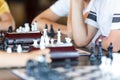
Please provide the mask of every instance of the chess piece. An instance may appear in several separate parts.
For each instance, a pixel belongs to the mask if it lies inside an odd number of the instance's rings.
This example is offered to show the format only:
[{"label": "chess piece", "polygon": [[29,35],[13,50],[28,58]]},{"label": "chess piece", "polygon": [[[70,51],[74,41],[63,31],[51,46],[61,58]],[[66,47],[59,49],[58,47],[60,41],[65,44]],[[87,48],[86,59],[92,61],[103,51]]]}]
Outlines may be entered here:
[{"label": "chess piece", "polygon": [[10,33],[13,32],[12,26],[11,25],[8,29],[9,34]]},{"label": "chess piece", "polygon": [[113,48],[112,43],[111,42],[108,48],[108,52],[107,57],[111,59],[112,61],[113,59],[112,53],[114,52],[112,52]]},{"label": "chess piece", "polygon": [[0,41],[0,50],[3,50],[3,45]]},{"label": "chess piece", "polygon": [[94,65],[96,61],[96,57],[95,56],[93,47],[91,47],[90,52],[90,57],[89,61],[90,59],[90,64],[93,65]]},{"label": "chess piece", "polygon": [[22,53],[22,48],[20,44],[17,46],[17,53]]},{"label": "chess piece", "polygon": [[50,43],[49,44],[50,40],[50,39],[47,35],[45,38],[45,44],[47,47]]},{"label": "chess piece", "polygon": [[55,36],[55,31],[54,33],[53,25],[51,23],[50,28],[49,36],[52,38]]},{"label": "chess piece", "polygon": [[12,53],[12,49],[13,48],[9,47],[8,46],[7,51],[8,54]]},{"label": "chess piece", "polygon": [[25,70],[27,71],[25,71],[27,75],[27,76],[34,77],[35,75],[34,71],[35,73],[34,69],[35,71],[36,66],[35,62],[32,60],[28,60],[26,64],[26,69]]},{"label": "chess piece", "polygon": [[29,23],[25,23],[25,32],[29,32],[30,30]]},{"label": "chess piece", "polygon": [[71,39],[68,37],[65,38],[66,43],[71,43]]},{"label": "chess piece", "polygon": [[53,38],[49,41],[51,42],[51,46],[54,46],[54,39]]},{"label": "chess piece", "polygon": [[33,31],[37,31],[38,30],[37,25],[37,21],[33,22],[34,23],[30,26],[32,26],[31,29]]},{"label": "chess piece", "polygon": [[40,49],[45,49],[46,47],[45,43],[45,39],[44,36],[41,36],[40,43],[39,47],[40,45]]},{"label": "chess piece", "polygon": [[38,40],[36,39],[37,40],[33,40],[33,45],[34,47],[38,47]]},{"label": "chess piece", "polygon": [[69,71],[71,68],[71,60],[69,59],[65,59],[65,69],[67,69]]},{"label": "chess piece", "polygon": [[43,79],[41,80],[46,80],[47,75],[49,71],[49,67],[45,59],[45,56],[43,54],[42,56],[38,56],[37,59],[37,68],[36,66],[37,73],[36,71],[35,75],[36,73],[35,78],[37,80]]},{"label": "chess piece", "polygon": [[98,65],[101,64],[101,59],[103,55],[102,48],[102,41],[103,40],[99,39],[98,43],[97,47],[98,45],[98,49],[97,60],[98,60],[97,63]]},{"label": "chess piece", "polygon": [[16,52],[17,51],[17,47],[16,40],[13,40],[13,52]]},{"label": "chess piece", "polygon": [[57,34],[57,44],[61,44],[61,33],[60,29],[58,29]]},{"label": "chess piece", "polygon": [[46,37],[47,35],[47,33],[48,27],[46,23],[44,30],[43,28],[43,36]]},{"label": "chess piece", "polygon": [[4,40],[4,47],[3,48],[5,49],[2,49],[6,51],[8,47],[8,39],[6,37]]}]

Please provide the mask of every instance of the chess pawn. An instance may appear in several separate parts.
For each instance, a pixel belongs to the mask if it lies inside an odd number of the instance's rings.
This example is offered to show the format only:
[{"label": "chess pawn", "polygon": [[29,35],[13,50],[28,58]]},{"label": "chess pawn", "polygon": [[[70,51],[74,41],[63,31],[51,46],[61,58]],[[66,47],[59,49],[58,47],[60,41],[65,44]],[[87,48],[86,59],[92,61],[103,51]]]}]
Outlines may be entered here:
[{"label": "chess pawn", "polygon": [[33,40],[33,45],[34,47],[38,47],[38,40]]},{"label": "chess pawn", "polygon": [[33,31],[37,31],[38,30],[37,25],[38,27],[37,22],[36,20],[35,22],[32,22],[34,23],[30,26],[32,26],[31,29]]},{"label": "chess pawn", "polygon": [[21,45],[18,45],[17,49],[17,53],[22,53],[22,49]]},{"label": "chess pawn", "polygon": [[12,53],[12,48],[10,47],[7,48],[7,53],[10,53],[8,54]]},{"label": "chess pawn", "polygon": [[49,41],[51,41],[51,46],[54,46],[54,39],[53,38]]},{"label": "chess pawn", "polygon": [[16,32],[21,33],[22,31],[22,26],[20,26],[16,31]]},{"label": "chess pawn", "polygon": [[25,23],[25,32],[29,32],[30,30],[29,23]]},{"label": "chess pawn", "polygon": [[34,24],[31,24],[31,31],[34,31]]},{"label": "chess pawn", "polygon": [[10,33],[13,32],[13,29],[11,25],[8,29],[9,34]]}]

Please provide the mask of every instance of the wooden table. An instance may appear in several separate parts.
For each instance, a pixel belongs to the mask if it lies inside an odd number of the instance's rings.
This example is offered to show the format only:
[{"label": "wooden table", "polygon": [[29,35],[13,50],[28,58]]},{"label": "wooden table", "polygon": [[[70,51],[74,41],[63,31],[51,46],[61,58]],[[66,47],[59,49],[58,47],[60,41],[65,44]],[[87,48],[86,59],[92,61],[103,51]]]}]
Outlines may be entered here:
[{"label": "wooden table", "polygon": [[[12,69],[0,69],[0,80],[20,80],[20,78],[16,75],[12,73]],[[78,65],[80,66],[84,65],[88,65],[89,64],[88,59],[88,57],[86,56],[84,57],[80,57],[79,60],[80,61]]]},{"label": "wooden table", "polygon": [[0,70],[0,80],[20,80],[16,75],[12,74],[10,70]]}]

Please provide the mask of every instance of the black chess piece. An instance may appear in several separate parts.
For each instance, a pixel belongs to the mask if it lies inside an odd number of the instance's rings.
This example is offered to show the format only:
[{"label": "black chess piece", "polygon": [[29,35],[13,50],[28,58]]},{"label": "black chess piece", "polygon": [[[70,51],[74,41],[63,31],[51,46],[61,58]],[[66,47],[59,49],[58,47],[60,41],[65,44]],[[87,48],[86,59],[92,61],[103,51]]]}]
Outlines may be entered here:
[{"label": "black chess piece", "polygon": [[70,70],[71,68],[71,59],[65,59],[65,68],[66,70]]},{"label": "black chess piece", "polygon": [[113,46],[111,42],[108,48],[108,52],[107,57],[111,59],[112,61],[113,59],[113,54],[112,56],[113,50]]},{"label": "black chess piece", "polygon": [[51,69],[45,61],[43,62],[37,62],[37,70],[35,74],[35,79],[38,80],[68,80],[65,75],[61,74],[57,71]]},{"label": "black chess piece", "polygon": [[[47,75],[50,69],[48,65],[45,60],[44,61],[40,62],[42,61],[37,61],[37,63],[35,75],[35,79],[38,80],[47,80],[48,79],[48,75]],[[44,56],[41,57],[46,58]]]},{"label": "black chess piece", "polygon": [[97,58],[100,59],[101,59],[102,55],[103,55],[102,46],[102,42],[100,40],[98,43],[98,53]]},{"label": "black chess piece", "polygon": [[11,25],[8,29],[9,34],[10,33],[13,32],[13,29]]},{"label": "black chess piece", "polygon": [[8,47],[8,39],[6,37],[4,40],[4,44],[3,47],[4,45],[3,50],[5,50],[6,51]]},{"label": "black chess piece", "polygon": [[103,55],[102,46],[102,42],[103,41],[99,40],[98,45],[97,44],[98,48],[97,60],[97,64],[100,65],[101,63],[101,59]]},{"label": "black chess piece", "polygon": [[16,52],[17,50],[17,44],[15,38],[13,41],[13,52]]},{"label": "black chess piece", "polygon": [[0,50],[3,50],[3,45],[1,41],[0,44]]},{"label": "black chess piece", "polygon": [[32,60],[28,60],[26,64],[25,73],[26,71],[27,76],[29,76],[34,77],[35,75],[35,74],[34,71],[35,73],[34,69],[35,71],[36,66],[35,62]]},{"label": "black chess piece", "polygon": [[52,38],[54,38],[55,34],[52,23],[50,26],[50,31],[48,35]]},{"label": "black chess piece", "polygon": [[0,31],[0,39],[2,39],[3,38],[2,33],[2,31]]},{"label": "black chess piece", "polygon": [[94,53],[94,49],[95,48],[91,47],[90,52],[90,59],[89,57],[90,63],[91,65],[95,65],[96,61],[96,57]]},{"label": "black chess piece", "polygon": [[46,23],[45,25],[45,29],[48,29],[48,25]]}]

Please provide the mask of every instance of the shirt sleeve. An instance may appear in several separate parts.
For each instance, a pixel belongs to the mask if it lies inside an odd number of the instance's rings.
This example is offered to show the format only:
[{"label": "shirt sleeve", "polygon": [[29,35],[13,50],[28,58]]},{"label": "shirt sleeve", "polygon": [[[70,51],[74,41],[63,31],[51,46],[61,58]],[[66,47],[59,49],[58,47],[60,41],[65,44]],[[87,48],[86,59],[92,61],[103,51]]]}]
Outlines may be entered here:
[{"label": "shirt sleeve", "polygon": [[[113,12],[112,21],[111,29],[120,29],[120,7],[119,3],[120,1],[117,1],[117,3],[113,3],[115,4],[113,7],[112,14]],[[116,1],[115,1],[115,2],[116,2]]]},{"label": "shirt sleeve", "polygon": [[96,5],[97,5],[95,0],[94,0],[91,6],[90,7],[90,8],[88,7],[90,6],[87,7],[89,8],[90,10],[87,18],[85,21],[86,23],[97,28],[98,28],[97,19],[97,12]]},{"label": "shirt sleeve", "polygon": [[63,17],[63,16],[67,16],[68,15],[69,5],[70,4],[70,0],[59,0],[55,2],[50,8],[56,15]]},{"label": "shirt sleeve", "polygon": [[0,15],[4,13],[5,12],[10,12],[8,5],[5,0],[0,0]]}]

